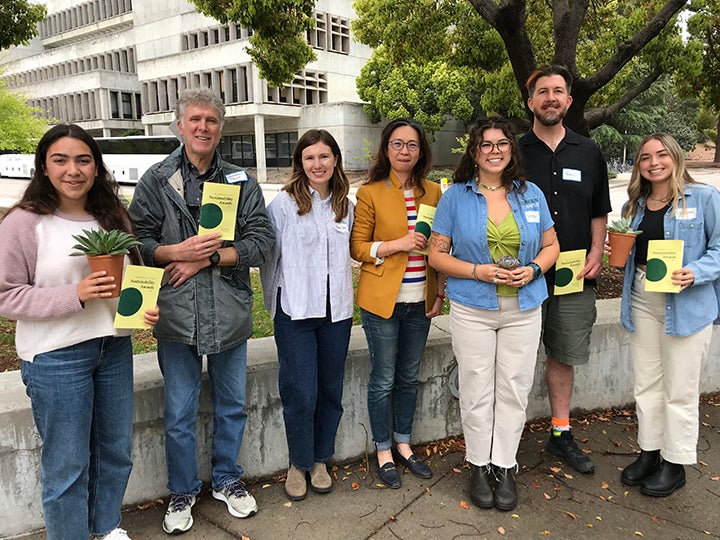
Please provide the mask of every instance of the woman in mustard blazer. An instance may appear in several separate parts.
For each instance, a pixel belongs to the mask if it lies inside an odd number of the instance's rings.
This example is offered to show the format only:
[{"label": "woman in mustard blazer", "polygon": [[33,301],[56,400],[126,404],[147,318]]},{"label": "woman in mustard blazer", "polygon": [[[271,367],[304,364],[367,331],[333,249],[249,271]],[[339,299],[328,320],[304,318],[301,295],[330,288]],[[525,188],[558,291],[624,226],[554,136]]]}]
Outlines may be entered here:
[{"label": "woman in mustard blazer", "polygon": [[396,119],[388,124],[382,132],[380,145],[370,169],[368,181],[358,189],[355,220],[351,236],[351,256],[362,264],[357,296],[370,355],[371,370],[368,388],[368,408],[373,440],[377,451],[378,473],[381,481],[390,488],[400,488],[400,476],[395,466],[395,459],[420,478],[430,478],[432,473],[428,467],[414,455],[410,446],[412,427],[416,404],[419,368],[430,326],[430,318],[440,314],[444,298],[444,282],[427,263],[427,257],[420,252],[426,249],[427,237],[414,229],[420,204],[436,207],[441,195],[440,186],[424,178],[431,168],[431,151],[423,130],[417,122],[406,119]]}]

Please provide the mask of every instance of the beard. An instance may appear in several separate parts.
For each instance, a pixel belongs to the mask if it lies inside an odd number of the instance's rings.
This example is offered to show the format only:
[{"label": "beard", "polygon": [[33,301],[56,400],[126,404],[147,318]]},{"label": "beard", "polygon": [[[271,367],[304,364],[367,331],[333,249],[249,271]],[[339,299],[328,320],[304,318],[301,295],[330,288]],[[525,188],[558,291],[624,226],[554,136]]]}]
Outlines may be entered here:
[{"label": "beard", "polygon": [[547,127],[551,127],[556,125],[562,122],[565,117],[567,113],[567,109],[563,109],[556,111],[545,111],[540,110],[536,111],[533,111],[534,116],[543,126]]}]

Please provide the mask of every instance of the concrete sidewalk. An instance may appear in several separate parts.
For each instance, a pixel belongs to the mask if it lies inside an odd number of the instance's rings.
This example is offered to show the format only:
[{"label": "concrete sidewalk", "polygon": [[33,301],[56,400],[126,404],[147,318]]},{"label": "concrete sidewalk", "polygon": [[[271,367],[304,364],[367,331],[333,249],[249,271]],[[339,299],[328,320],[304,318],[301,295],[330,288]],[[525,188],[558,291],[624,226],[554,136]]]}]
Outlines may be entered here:
[{"label": "concrete sidewalk", "polygon": [[[670,497],[656,499],[640,494],[639,489],[626,487],[620,481],[620,470],[632,461],[636,450],[636,417],[626,411],[598,412],[574,422],[574,433],[580,444],[592,452],[597,471],[592,475],[580,475],[543,451],[547,435],[546,425],[527,425],[520,448],[518,482],[519,506],[513,511],[481,510],[469,504],[469,470],[463,463],[462,440],[441,442],[429,445],[432,455],[427,459],[435,476],[426,482],[404,473],[402,489],[392,490],[376,485],[376,472],[359,462],[337,466],[335,490],[326,496],[309,493],[306,500],[292,503],[285,498],[282,480],[266,479],[248,485],[261,506],[258,514],[246,520],[233,519],[226,511],[224,504],[214,500],[209,492],[203,492],[194,508],[195,526],[181,538],[222,540],[248,537],[252,540],[376,539],[380,540],[482,538],[563,538],[628,539],[632,538],[667,539],[720,538],[720,394],[703,400],[697,465],[686,467],[687,484]],[[166,499],[143,510],[133,509],[124,513],[122,525],[134,540],[170,538],[161,529]],[[44,538],[44,534],[34,534],[32,540]]]}]

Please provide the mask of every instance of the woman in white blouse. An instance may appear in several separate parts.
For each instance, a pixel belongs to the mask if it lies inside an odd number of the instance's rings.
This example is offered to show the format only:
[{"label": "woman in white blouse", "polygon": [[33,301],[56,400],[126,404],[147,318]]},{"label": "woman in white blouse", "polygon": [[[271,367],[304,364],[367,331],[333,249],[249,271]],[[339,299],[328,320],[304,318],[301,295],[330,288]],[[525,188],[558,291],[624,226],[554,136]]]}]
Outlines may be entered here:
[{"label": "woman in white blouse", "polygon": [[280,193],[269,205],[267,209],[275,230],[277,240],[271,257],[261,269],[265,306],[272,313],[279,364],[279,389],[282,402],[290,464],[285,485],[286,494],[292,501],[306,498],[308,475],[311,490],[320,493],[332,491],[332,481],[325,464],[333,456],[336,433],[343,412],[342,399],[344,368],[352,325],[353,295],[349,241],[353,218],[353,204],[348,200],[349,183],[343,170],[341,152],[335,140],[327,131],[314,129],[305,133],[297,143],[293,156],[291,177]]}]

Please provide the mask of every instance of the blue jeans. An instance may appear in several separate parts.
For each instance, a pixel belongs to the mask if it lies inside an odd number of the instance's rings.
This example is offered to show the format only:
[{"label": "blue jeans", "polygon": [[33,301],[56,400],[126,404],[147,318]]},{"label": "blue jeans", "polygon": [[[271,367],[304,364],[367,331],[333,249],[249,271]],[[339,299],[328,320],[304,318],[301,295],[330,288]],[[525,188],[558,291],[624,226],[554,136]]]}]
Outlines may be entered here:
[{"label": "blue jeans", "polygon": [[371,369],[368,387],[368,410],[373,438],[377,450],[388,450],[391,446],[390,424],[391,408],[393,421],[393,438],[396,443],[410,443],[414,415],[416,406],[419,368],[431,322],[425,315],[425,302],[417,303],[397,303],[390,318],[386,320],[361,308],[362,325],[367,339],[370,356]]},{"label": "blue jeans", "polygon": [[290,463],[300,469],[307,471],[311,470],[315,462],[326,462],[334,455],[336,433],[343,411],[342,401],[344,370],[352,324],[352,318],[332,323],[329,303],[325,318],[313,318],[293,321],[282,309],[279,294],[274,322],[274,338],[277,346],[279,365],[279,390],[281,396]]},{"label": "blue jeans", "polygon": [[43,444],[41,452],[41,476],[44,519],[49,540],[86,539],[89,534],[105,534],[119,526],[121,505],[132,467],[131,454],[133,423],[133,364],[130,337],[107,337],[88,340],[75,345],[37,355],[32,362],[22,361],[21,376],[32,405],[33,416]]},{"label": "blue jeans", "polygon": [[[165,446],[168,471],[168,488],[171,493],[197,495],[203,486],[199,478],[196,454],[196,424],[202,378],[202,356],[198,355],[195,346],[162,340],[158,340],[158,362],[164,378],[164,408]],[[246,385],[247,342],[219,353],[207,355],[207,361],[214,415],[211,468],[212,489],[219,490],[238,480],[244,469],[237,464],[247,417],[244,410]]]}]

